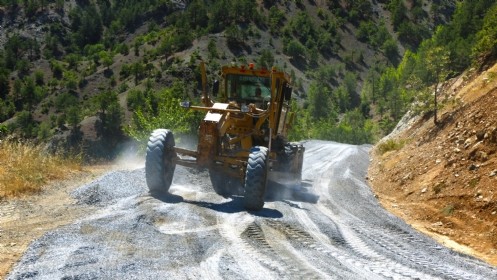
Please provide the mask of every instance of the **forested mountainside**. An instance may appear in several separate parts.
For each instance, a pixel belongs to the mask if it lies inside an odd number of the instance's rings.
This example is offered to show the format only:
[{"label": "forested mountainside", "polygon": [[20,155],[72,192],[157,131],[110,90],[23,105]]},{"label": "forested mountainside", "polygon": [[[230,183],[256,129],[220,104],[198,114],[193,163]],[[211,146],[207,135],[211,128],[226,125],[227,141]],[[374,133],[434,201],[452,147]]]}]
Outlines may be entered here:
[{"label": "forested mountainside", "polygon": [[487,63],[495,59],[497,8],[495,1],[415,0],[367,1],[272,0],[256,1],[199,0],[189,1],[157,0],[135,1],[86,0],[74,1],[24,0],[0,0],[0,136],[12,135],[43,141],[56,139],[78,150],[106,151],[129,136],[143,139],[153,128],[166,127],[181,133],[195,133],[201,116],[185,111],[177,105],[180,99],[199,99],[199,61],[207,62],[209,80],[215,79],[221,65],[255,62],[258,67],[277,67],[291,74],[294,85],[294,108],[298,113],[291,135],[293,139],[316,138],[355,143],[371,143],[391,130],[403,114],[415,104],[416,113],[434,112],[432,100],[433,86],[439,84],[470,67],[484,68]]}]

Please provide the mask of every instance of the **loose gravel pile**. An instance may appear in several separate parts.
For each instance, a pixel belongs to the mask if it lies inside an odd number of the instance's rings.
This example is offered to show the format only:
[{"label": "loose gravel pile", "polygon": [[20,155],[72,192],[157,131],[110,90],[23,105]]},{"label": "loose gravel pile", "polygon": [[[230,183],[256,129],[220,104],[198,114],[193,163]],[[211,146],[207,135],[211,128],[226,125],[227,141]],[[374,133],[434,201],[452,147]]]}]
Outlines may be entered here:
[{"label": "loose gravel pile", "polygon": [[120,199],[136,196],[148,192],[146,184],[143,178],[145,177],[144,169],[139,169],[132,171],[113,171],[92,182],[77,189],[71,195],[81,203],[90,205],[105,206],[116,203]]}]

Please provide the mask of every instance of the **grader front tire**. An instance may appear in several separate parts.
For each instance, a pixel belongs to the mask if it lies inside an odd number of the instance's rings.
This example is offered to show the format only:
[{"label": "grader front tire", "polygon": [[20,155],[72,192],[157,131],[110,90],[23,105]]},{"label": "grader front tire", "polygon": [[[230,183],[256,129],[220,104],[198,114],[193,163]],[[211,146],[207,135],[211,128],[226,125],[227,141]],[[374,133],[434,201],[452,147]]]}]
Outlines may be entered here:
[{"label": "grader front tire", "polygon": [[172,180],[176,164],[175,164],[173,159],[176,155],[174,151],[175,143],[173,133],[166,129],[158,129],[153,131],[149,139],[147,146],[145,169],[147,186],[152,194],[163,193],[167,193],[170,187]]},{"label": "grader front tire", "polygon": [[247,166],[245,180],[245,186],[244,207],[248,210],[257,211],[262,209],[264,205],[264,196],[266,189],[267,182],[268,158],[268,148],[261,146],[254,146],[250,151]]}]

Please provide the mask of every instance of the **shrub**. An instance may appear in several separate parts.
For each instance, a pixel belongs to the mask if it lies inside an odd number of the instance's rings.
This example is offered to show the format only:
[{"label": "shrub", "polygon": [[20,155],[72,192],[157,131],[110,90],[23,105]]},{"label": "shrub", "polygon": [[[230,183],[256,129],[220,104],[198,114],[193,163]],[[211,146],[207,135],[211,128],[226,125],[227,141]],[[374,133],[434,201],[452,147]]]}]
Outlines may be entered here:
[{"label": "shrub", "polygon": [[8,132],[8,127],[5,125],[4,124],[0,124],[0,139],[6,136]]},{"label": "shrub", "polygon": [[139,109],[135,111],[132,124],[125,130],[129,135],[134,138],[145,143],[149,135],[154,129],[162,127],[165,128],[172,129],[178,136],[188,134],[195,135],[197,132],[200,121],[203,117],[201,113],[188,110],[186,111],[178,105],[185,89],[185,84],[176,81],[173,86],[151,94],[150,98],[155,100],[150,101],[152,107],[157,107],[162,108],[155,113],[153,109],[150,111]]},{"label": "shrub", "polygon": [[127,98],[127,106],[129,110],[135,111],[138,109],[143,110],[146,106],[147,102],[145,94],[142,91],[135,89],[129,91]]},{"label": "shrub", "polygon": [[50,67],[52,71],[53,75],[56,79],[61,79],[63,75],[64,70],[60,62],[59,62],[55,60],[51,60],[50,63]]},{"label": "shrub", "polygon": [[389,139],[387,140],[382,142],[377,145],[377,152],[381,155],[385,154],[387,152],[391,151],[395,151],[399,150],[404,147],[404,146],[406,142],[405,140],[401,140]]},{"label": "shrub", "polygon": [[433,190],[435,194],[439,194],[443,189],[447,187],[446,183],[445,182],[441,182],[437,184],[433,187]]},{"label": "shrub", "polygon": [[78,105],[79,100],[78,97],[74,96],[73,94],[69,93],[66,92],[66,93],[61,94],[56,98],[55,102],[55,106],[58,111],[63,111],[68,108],[74,106]]},{"label": "shrub", "polygon": [[305,46],[304,46],[299,42],[295,40],[291,40],[286,46],[285,45],[284,52],[295,59],[297,59],[305,54]]},{"label": "shrub", "polygon": [[42,122],[39,127],[37,134],[38,139],[41,140],[47,140],[52,134],[50,124],[47,122]]},{"label": "shrub", "polygon": [[28,138],[29,138],[33,137],[37,135],[37,124],[34,120],[31,113],[30,112],[25,110],[25,111],[18,113],[15,125],[20,131],[23,137]]},{"label": "shrub", "polygon": [[452,204],[448,204],[448,205],[444,207],[441,211],[444,215],[449,216],[453,214],[455,210],[456,206]]},{"label": "shrub", "polygon": [[42,71],[38,70],[37,71],[36,70],[34,74],[35,76],[35,82],[37,86],[43,86],[45,84],[44,79],[44,73]]}]

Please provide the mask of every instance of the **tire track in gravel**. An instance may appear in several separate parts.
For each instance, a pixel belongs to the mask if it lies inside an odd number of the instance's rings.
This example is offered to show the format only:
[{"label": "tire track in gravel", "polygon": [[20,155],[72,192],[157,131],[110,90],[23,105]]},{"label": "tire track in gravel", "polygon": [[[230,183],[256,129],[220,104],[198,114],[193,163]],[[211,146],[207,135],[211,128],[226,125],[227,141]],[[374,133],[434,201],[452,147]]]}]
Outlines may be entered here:
[{"label": "tire track in gravel", "polygon": [[264,254],[260,247],[254,247],[242,237],[249,231],[254,221],[254,218],[242,213],[223,219],[221,231],[221,235],[229,242],[228,244],[229,250],[227,251],[236,261],[239,267],[243,268],[243,274],[246,279],[274,279],[283,277],[285,273],[285,267],[279,262]]},{"label": "tire track in gravel", "polygon": [[[176,237],[180,237],[197,242],[201,235],[215,236],[215,243],[221,242],[221,234],[223,225],[216,212],[207,210],[203,211],[199,211],[199,207],[191,202],[197,202],[207,200],[216,195],[202,190],[195,191],[182,185],[177,185],[172,188],[174,195],[178,197],[178,204],[169,205],[165,204],[161,201],[155,201],[151,204],[146,202],[144,206],[150,208],[145,212],[149,213],[157,210],[156,220],[153,222],[158,231],[167,236]],[[208,254],[201,254],[197,256],[198,266],[195,262],[185,271],[187,278],[194,279],[202,278],[209,279],[224,279],[222,271],[219,268],[227,253],[225,246],[212,246]],[[193,250],[186,245],[183,250]],[[219,196],[214,198],[219,200]],[[242,269],[241,266],[236,269]],[[177,277],[182,274],[176,274]]]},{"label": "tire track in gravel", "polygon": [[112,172],[73,193],[80,203],[90,205],[98,209],[92,215],[49,233],[33,243],[7,279],[262,279],[497,279],[497,270],[475,259],[450,251],[412,229],[407,225],[381,208],[364,180],[369,158],[367,146],[354,146],[322,141],[309,141],[306,145],[303,174],[306,188],[319,196],[319,201],[306,200],[304,195],[291,195],[288,190],[267,201],[263,210],[256,212],[245,212],[241,196],[224,198],[214,193],[206,172],[192,171],[178,166],[170,191],[171,195],[154,198],[147,193],[143,169],[127,172]]},{"label": "tire track in gravel", "polygon": [[[338,150],[334,156],[336,167],[331,166],[324,179],[319,178],[314,186],[316,191],[320,196],[320,202],[310,207],[316,207],[316,211],[303,211],[294,209],[298,214],[301,223],[312,232],[320,231],[308,215],[326,217],[335,224],[346,244],[350,249],[349,253],[355,253],[355,255],[350,255],[359,266],[374,273],[383,278],[432,279],[492,279],[492,275],[496,275],[495,270],[480,262],[470,270],[460,269],[458,265],[447,261],[443,258],[432,258],[432,255],[444,255],[453,253],[425,237],[416,239],[415,235],[421,235],[416,233],[401,221],[386,213],[377,203],[365,182],[362,175],[353,173],[367,168],[354,169],[354,165],[365,161],[358,161],[359,154],[366,152],[362,148],[351,147],[347,150]],[[399,238],[399,232],[408,233],[408,238]],[[379,228],[378,224],[383,225],[393,225],[389,228],[397,231],[388,230],[385,226]],[[323,244],[327,244],[326,239],[322,240],[322,235],[313,235],[320,238]],[[319,154],[325,152],[325,147],[319,146]],[[473,261],[469,258],[462,263],[468,265]],[[454,261],[461,263],[462,258]],[[334,153],[330,149],[327,153]],[[414,240],[416,244],[409,244]],[[482,274],[475,271],[486,272]]]},{"label": "tire track in gravel", "polygon": [[281,236],[280,232],[267,227],[262,223],[252,223],[243,234],[245,241],[260,252],[274,260],[278,261],[283,267],[287,277],[291,275],[292,277],[302,279],[319,279],[326,276],[305,259],[301,257],[300,251],[298,251],[280,237]]},{"label": "tire track in gravel", "polygon": [[[337,257],[337,255],[333,255],[322,247],[317,239],[314,238],[312,234],[308,233],[309,229],[299,228],[298,226],[279,221],[268,221],[268,225],[276,230],[280,231],[285,236],[286,244],[285,249],[293,252],[295,261],[307,264],[306,274],[310,277],[312,276],[317,279],[322,279],[330,277],[332,274],[335,278],[346,279],[366,279],[362,277],[359,277],[360,273],[354,273],[349,266],[345,266]],[[288,249],[291,245],[292,249]]]},{"label": "tire track in gravel", "polygon": [[[342,244],[339,251],[334,244],[329,242],[327,236],[318,235],[314,233],[313,236],[319,239],[321,245],[320,249],[325,251],[348,265],[353,267],[355,272],[361,275],[367,276],[368,279],[376,278],[379,279],[389,278],[398,279],[439,279],[412,269],[385,257],[371,248],[362,240],[361,235],[356,233],[354,229],[340,222],[335,222],[337,229],[337,233]],[[319,230],[309,216],[305,213],[299,210],[299,221],[307,228],[315,228]],[[340,219],[332,214],[325,208],[318,206],[318,211],[333,221],[339,221]]]},{"label": "tire track in gravel", "polygon": [[[397,232],[393,232],[385,228],[379,229],[369,227],[367,231],[363,230],[362,227],[356,227],[352,229],[358,234],[369,239],[369,240],[383,249],[382,253],[390,258],[400,260],[413,268],[419,267],[423,267],[426,271],[432,275],[440,275],[444,278],[449,279],[475,279],[474,275],[467,272],[456,267],[450,267],[446,266],[442,263],[438,263],[437,260],[433,259],[430,254],[418,254],[412,249],[417,247],[415,246],[410,247],[409,243],[413,241],[420,247],[423,247],[429,250],[430,244],[414,239],[409,233],[407,238],[402,237],[402,235]],[[434,250],[442,250],[441,246],[440,248]]]}]

